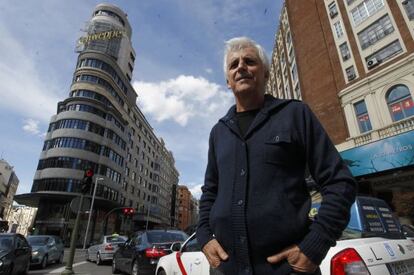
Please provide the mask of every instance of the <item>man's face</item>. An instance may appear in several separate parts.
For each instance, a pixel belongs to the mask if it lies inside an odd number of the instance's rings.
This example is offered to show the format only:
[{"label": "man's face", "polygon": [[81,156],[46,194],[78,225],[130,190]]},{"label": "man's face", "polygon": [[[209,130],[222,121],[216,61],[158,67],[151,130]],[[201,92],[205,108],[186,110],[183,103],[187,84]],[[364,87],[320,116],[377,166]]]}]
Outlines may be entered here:
[{"label": "man's face", "polygon": [[227,58],[227,84],[228,88],[232,89],[235,95],[240,95],[241,96],[246,93],[256,93],[260,95],[264,93],[264,87],[268,75],[265,71],[265,68],[257,53],[256,48],[248,47],[238,51],[230,52]]}]

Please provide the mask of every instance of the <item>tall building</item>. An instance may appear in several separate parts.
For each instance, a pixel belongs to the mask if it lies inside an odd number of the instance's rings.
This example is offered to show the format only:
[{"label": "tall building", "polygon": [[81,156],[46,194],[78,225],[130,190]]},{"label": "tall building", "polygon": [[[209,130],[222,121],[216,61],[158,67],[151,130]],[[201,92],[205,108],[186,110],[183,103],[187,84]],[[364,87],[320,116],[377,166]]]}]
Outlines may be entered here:
[{"label": "tall building", "polygon": [[6,161],[0,158],[0,219],[6,220],[9,212],[10,212],[17,189],[18,188],[19,180],[14,171],[12,166]]},{"label": "tall building", "polygon": [[279,98],[291,98],[300,99],[308,103],[320,120],[360,184],[360,193],[367,194],[385,199],[402,219],[408,222],[414,218],[414,208],[412,204],[414,197],[414,73],[414,0],[328,0],[302,1],[286,0],[281,13],[273,51],[270,77],[267,86],[267,92]]},{"label": "tall building", "polygon": [[[175,165],[173,154],[166,147],[163,140],[158,138],[150,125],[136,104],[137,94],[130,82],[133,74],[136,55],[131,43],[132,30],[126,14],[116,6],[109,4],[98,4],[92,13],[92,17],[85,27],[85,35],[78,40],[76,50],[79,54],[68,98],[58,103],[57,114],[52,117],[34,178],[31,193],[18,195],[16,199],[20,204],[38,207],[38,211],[34,225],[39,233],[59,235],[67,240],[73,227],[75,215],[72,211],[70,205],[72,199],[79,196],[80,184],[86,169],[93,168],[97,185],[94,214],[92,220],[89,239],[98,239],[103,230],[104,220],[108,220],[107,232],[125,232],[145,227],[148,221],[149,227],[170,227],[176,225],[176,203],[175,192],[179,175]],[[132,220],[123,218],[119,207],[132,207],[137,209]],[[86,224],[84,215],[79,232],[79,241],[83,241]]]},{"label": "tall building", "polygon": [[182,230],[186,230],[189,226],[193,226],[197,223],[198,219],[198,202],[192,195],[187,186],[179,185],[178,188],[178,198],[179,202],[178,211],[178,228]]}]

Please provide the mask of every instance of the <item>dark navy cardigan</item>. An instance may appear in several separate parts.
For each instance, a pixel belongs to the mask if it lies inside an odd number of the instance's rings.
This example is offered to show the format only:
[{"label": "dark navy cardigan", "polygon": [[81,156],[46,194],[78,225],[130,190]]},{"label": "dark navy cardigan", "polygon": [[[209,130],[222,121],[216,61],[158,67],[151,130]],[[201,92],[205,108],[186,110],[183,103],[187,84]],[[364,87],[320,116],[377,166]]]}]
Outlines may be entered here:
[{"label": "dark navy cardigan", "polygon": [[[208,161],[199,209],[200,218],[197,230],[197,239],[202,247],[212,238],[216,238],[229,255],[229,260],[220,264],[220,269],[227,274],[290,274],[291,268],[286,261],[273,266],[266,261],[267,256],[275,254],[292,244],[297,244],[303,253],[315,263],[320,264],[330,247],[335,244],[349,220],[349,210],[355,198],[356,182],[323,128],[308,106],[301,102],[293,100],[282,100],[266,95],[264,106],[259,112],[245,135],[241,136],[236,119],[236,110],[235,106],[214,126],[210,134],[209,144]],[[312,223],[307,216],[311,205],[311,199],[304,179],[306,164],[315,182],[319,185],[323,199],[318,215]]]}]

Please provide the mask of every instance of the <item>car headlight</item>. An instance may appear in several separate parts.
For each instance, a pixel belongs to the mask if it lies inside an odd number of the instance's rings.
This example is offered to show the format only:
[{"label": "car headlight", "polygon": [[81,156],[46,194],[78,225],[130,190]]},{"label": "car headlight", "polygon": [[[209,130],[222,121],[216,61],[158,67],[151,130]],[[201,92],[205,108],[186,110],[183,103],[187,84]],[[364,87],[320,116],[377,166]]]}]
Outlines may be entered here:
[{"label": "car headlight", "polygon": [[39,253],[39,251],[32,251],[32,256],[37,256]]}]

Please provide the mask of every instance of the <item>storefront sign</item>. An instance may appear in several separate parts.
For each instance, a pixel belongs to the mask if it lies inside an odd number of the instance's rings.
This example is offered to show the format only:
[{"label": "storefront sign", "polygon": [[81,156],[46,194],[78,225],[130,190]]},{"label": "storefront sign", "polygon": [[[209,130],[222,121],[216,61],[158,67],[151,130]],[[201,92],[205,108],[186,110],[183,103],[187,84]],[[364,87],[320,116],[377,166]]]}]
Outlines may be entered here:
[{"label": "storefront sign", "polygon": [[117,30],[111,30],[113,31],[108,31],[99,33],[91,34],[85,37],[81,37],[79,40],[79,42],[84,44],[91,41],[96,40],[110,40],[110,39],[122,37],[122,36],[124,33],[123,31]]},{"label": "storefront sign", "polygon": [[342,157],[347,164],[354,176],[358,176],[365,175],[387,170],[413,165],[414,165],[414,131],[409,132],[358,147],[344,151],[340,153]]}]

